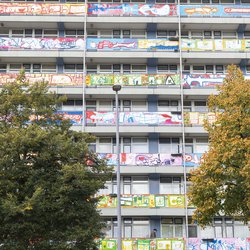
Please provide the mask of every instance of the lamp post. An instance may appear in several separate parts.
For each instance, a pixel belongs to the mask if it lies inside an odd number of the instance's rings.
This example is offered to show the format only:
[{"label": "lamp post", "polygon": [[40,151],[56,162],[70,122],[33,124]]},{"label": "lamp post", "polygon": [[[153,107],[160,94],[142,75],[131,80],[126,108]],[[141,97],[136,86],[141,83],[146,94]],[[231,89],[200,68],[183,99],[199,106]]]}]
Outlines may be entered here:
[{"label": "lamp post", "polygon": [[120,177],[120,154],[119,135],[119,108],[118,93],[121,89],[121,85],[113,85],[112,89],[115,91],[115,97],[116,117],[116,140],[117,168],[116,176],[117,180],[117,236],[118,250],[122,250],[122,234],[121,215],[121,196]]}]

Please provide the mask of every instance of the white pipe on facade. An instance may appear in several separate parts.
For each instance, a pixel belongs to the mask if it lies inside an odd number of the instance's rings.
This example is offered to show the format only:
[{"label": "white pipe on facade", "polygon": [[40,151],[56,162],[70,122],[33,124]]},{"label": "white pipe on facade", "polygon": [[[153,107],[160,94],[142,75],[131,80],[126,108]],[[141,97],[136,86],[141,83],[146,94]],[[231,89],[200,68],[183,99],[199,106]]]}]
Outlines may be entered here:
[{"label": "white pipe on facade", "polygon": [[187,176],[185,160],[185,156],[186,152],[185,147],[185,132],[184,113],[184,99],[183,80],[183,69],[182,52],[182,48],[181,44],[182,40],[181,35],[181,21],[180,4],[180,0],[178,0],[178,25],[179,45],[179,70],[180,80],[181,100],[181,104],[182,124],[182,152],[183,166],[184,186],[185,207],[185,228],[186,244],[187,244],[189,236],[188,231],[188,209],[187,190]]}]

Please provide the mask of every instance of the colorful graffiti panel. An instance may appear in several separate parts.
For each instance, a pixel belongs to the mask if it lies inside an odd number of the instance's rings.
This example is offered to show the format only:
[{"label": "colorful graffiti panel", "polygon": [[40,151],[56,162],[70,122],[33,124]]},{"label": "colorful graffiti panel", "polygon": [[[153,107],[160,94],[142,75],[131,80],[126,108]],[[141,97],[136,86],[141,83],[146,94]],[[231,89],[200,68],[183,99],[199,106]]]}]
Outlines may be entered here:
[{"label": "colorful graffiti panel", "polygon": [[183,77],[183,86],[190,87],[214,87],[218,85],[222,85],[225,75],[215,74],[217,75],[209,74],[184,74]]},{"label": "colorful graffiti panel", "polygon": [[247,5],[184,5],[180,6],[180,12],[181,16],[205,16],[230,17],[249,17],[250,15],[250,7]]},{"label": "colorful graffiti panel", "polygon": [[[146,239],[145,239],[123,239],[122,242],[122,250],[184,250],[185,248],[185,240],[181,238],[177,238],[173,239],[169,238]],[[100,250],[117,250],[117,240],[115,239],[102,239],[104,240],[100,240],[99,249]]]},{"label": "colorful graffiti panel", "polygon": [[70,50],[83,50],[85,44],[83,39],[71,38],[16,38],[0,37],[0,50],[14,50],[18,49],[37,50],[65,50],[63,49]]},{"label": "colorful graffiti panel", "polygon": [[85,4],[70,4],[66,3],[62,4],[51,4],[45,3],[47,4],[39,3],[0,3],[0,15],[84,15],[86,11],[85,12],[86,8]]},{"label": "colorful graffiti panel", "polygon": [[[119,121],[121,125],[180,125],[182,121],[181,114],[177,112],[176,113],[172,112],[120,112],[119,117]],[[115,123],[115,112],[104,112],[90,111],[86,111],[86,119],[87,123],[91,124],[104,125],[114,125]]]},{"label": "colorful graffiti panel", "polygon": [[[174,166],[178,166],[182,165],[182,156],[167,154],[146,154],[140,153],[142,154],[128,153],[121,153],[120,160],[120,164],[126,166]],[[115,165],[116,163],[116,154],[108,154],[110,153],[104,154],[103,153],[98,156],[102,159],[106,159],[108,165]]]},{"label": "colorful graffiti panel", "polygon": [[197,250],[204,250],[202,249],[212,250],[216,249],[217,250],[248,250],[248,243],[246,238],[223,238],[209,239],[189,238],[188,241],[188,249]]},{"label": "colorful graffiti panel", "polygon": [[[185,200],[184,195],[162,195],[164,194],[154,195],[141,194],[139,195],[122,195],[121,198],[121,205],[122,207],[133,208],[168,208],[166,207],[175,208],[181,208],[185,207]],[[107,195],[103,195],[102,197],[101,195],[98,204],[98,208],[115,208],[117,205],[117,199],[118,198]]]},{"label": "colorful graffiti panel", "polygon": [[83,116],[81,111],[58,111],[55,113],[62,115],[63,115],[64,118],[70,120],[71,124],[74,125],[81,125],[83,121]]},{"label": "colorful graffiti panel", "polygon": [[[83,84],[83,75],[81,74],[25,74],[26,79],[31,83],[46,81],[49,85],[62,86],[78,86]],[[16,78],[17,78],[18,74],[0,74],[0,85],[8,84],[11,83],[15,82]]]},{"label": "colorful graffiti panel", "polygon": [[195,167],[199,166],[202,161],[202,158],[203,154],[201,153],[193,153],[191,154],[186,154],[185,157],[185,166],[188,167]]},{"label": "colorful graffiti panel", "polygon": [[177,6],[173,4],[168,5],[158,4],[134,4],[124,3],[122,4],[88,4],[88,15],[109,16],[176,16],[177,14]]},{"label": "colorful graffiti panel", "polygon": [[216,118],[216,114],[212,112],[200,113],[202,112],[185,112],[184,115],[185,124],[188,125],[197,126],[201,126],[203,125],[205,120],[206,120],[210,123],[211,123],[215,122]]},{"label": "colorful graffiti panel", "polygon": [[124,51],[137,51],[135,50],[142,51],[154,51],[159,50],[174,51],[179,49],[178,41],[170,41],[166,39],[104,39],[90,38],[88,39],[87,40],[87,49],[90,50],[111,51],[117,51],[115,50]]},{"label": "colorful graffiti panel", "polygon": [[87,75],[86,80],[86,85],[89,86],[107,86],[115,84],[119,84],[125,86],[150,86],[167,85],[165,86],[172,85],[180,85],[180,76],[176,74],[151,75],[149,74],[143,75],[139,74],[135,75],[135,74],[126,75],[118,74],[96,74],[91,75]]}]

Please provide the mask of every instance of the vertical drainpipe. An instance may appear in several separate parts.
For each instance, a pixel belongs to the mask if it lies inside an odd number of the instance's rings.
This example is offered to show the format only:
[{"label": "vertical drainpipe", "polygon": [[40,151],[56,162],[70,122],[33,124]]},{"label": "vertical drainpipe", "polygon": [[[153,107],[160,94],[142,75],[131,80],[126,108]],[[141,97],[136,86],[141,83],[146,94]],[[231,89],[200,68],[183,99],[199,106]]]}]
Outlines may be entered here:
[{"label": "vertical drainpipe", "polygon": [[188,237],[189,239],[188,230],[188,209],[187,190],[187,183],[186,179],[187,175],[186,169],[185,158],[185,132],[184,113],[184,98],[183,81],[182,52],[182,48],[181,41],[182,43],[181,34],[181,21],[180,4],[180,0],[178,0],[178,23],[179,43],[179,74],[180,78],[181,102],[182,125],[181,124],[182,130],[182,152],[183,166],[184,186],[185,208],[184,206],[185,212],[185,226],[186,246],[186,250],[188,247]]},{"label": "vertical drainpipe", "polygon": [[85,96],[86,78],[86,53],[87,47],[86,49],[87,43],[87,13],[88,7],[87,9],[88,4],[88,0],[86,0],[85,3],[85,7],[84,24],[84,41],[83,66],[83,73],[82,90],[82,122],[81,131],[84,132],[85,132],[86,120],[86,113]]}]

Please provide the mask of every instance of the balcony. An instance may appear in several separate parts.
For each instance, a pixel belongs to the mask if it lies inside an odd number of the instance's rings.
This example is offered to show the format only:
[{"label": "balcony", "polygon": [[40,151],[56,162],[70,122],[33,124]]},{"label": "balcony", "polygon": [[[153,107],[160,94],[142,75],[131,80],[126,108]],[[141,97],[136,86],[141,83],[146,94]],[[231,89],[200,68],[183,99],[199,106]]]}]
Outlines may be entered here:
[{"label": "balcony", "polygon": [[[183,166],[184,164],[183,159],[181,154],[154,154],[144,153],[146,154],[140,153],[121,153],[120,156],[120,165],[126,167],[132,166],[141,167],[172,167]],[[191,154],[186,154],[185,159],[185,166],[188,167],[195,167],[199,166],[202,159],[202,153],[193,153]],[[116,165],[116,154],[108,153],[100,153],[98,154],[101,159],[106,159],[107,161],[107,165],[114,166]]]},{"label": "balcony", "polygon": [[[123,194],[122,196],[121,194],[121,204],[122,208],[184,208],[185,206],[185,199],[184,195],[180,194],[179,195],[175,194],[167,194],[169,195],[163,194],[155,195],[151,194],[145,195],[141,194],[137,195],[128,194],[128,195]],[[107,195],[108,196],[100,196],[100,198],[99,202],[97,206],[99,208],[116,208],[117,206],[117,199],[118,198]],[[192,208],[191,204],[189,207]]]},{"label": "balcony", "polygon": [[[196,238],[189,238],[186,243],[186,240],[182,238],[158,238],[154,239],[122,239],[122,249],[127,250],[140,250],[144,249],[165,250],[165,249],[172,250],[186,250],[190,249],[194,250],[209,249],[230,249],[234,250],[239,249],[245,250],[248,249],[249,242],[248,238],[212,238],[208,239]],[[99,250],[105,250],[103,249],[112,250],[117,250],[117,239],[104,239],[100,241]]]}]

